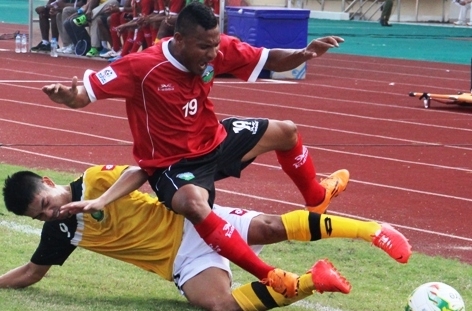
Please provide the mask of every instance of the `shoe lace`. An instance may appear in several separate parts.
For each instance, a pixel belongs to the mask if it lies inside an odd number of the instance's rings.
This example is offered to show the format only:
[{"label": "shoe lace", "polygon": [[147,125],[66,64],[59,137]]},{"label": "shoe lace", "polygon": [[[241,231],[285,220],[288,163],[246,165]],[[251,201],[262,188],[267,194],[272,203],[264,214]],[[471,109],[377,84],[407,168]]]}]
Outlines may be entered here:
[{"label": "shoe lace", "polygon": [[321,180],[320,184],[322,184],[327,191],[331,191],[332,196],[336,196],[336,195],[338,192],[339,187],[338,186],[339,182],[338,178],[334,177],[335,176],[331,176]]},{"label": "shoe lace", "polygon": [[373,244],[377,246],[381,249],[384,250],[388,250],[392,248],[393,244],[392,245],[392,240],[381,231],[378,235],[374,236],[373,243]]}]

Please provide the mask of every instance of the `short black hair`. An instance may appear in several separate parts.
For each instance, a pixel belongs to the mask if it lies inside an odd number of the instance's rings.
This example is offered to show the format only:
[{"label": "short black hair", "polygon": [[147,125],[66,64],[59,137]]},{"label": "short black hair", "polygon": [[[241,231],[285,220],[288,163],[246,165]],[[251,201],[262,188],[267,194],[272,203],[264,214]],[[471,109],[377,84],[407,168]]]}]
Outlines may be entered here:
[{"label": "short black hair", "polygon": [[7,210],[17,215],[24,216],[35,195],[43,188],[42,177],[35,173],[30,171],[20,171],[6,177],[3,189],[3,197]]},{"label": "short black hair", "polygon": [[175,26],[175,32],[178,32],[184,36],[189,34],[193,32],[197,26],[200,26],[207,30],[213,29],[218,26],[218,20],[211,9],[204,4],[197,1],[192,1],[180,12],[177,18]]}]

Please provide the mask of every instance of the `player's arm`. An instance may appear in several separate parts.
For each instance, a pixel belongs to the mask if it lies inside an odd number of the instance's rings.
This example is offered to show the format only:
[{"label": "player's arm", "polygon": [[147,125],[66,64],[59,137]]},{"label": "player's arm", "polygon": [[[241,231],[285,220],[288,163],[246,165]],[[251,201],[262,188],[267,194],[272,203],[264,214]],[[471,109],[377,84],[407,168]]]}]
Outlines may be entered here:
[{"label": "player's arm", "polygon": [[49,96],[50,99],[56,103],[63,104],[71,108],[77,109],[78,108],[82,108],[88,105],[91,101],[88,95],[84,86],[78,86],[77,78],[75,75],[72,80],[72,84],[71,87],[68,87],[59,83],[48,85],[42,87],[42,91]]},{"label": "player's arm", "polygon": [[27,287],[41,280],[45,275],[51,266],[49,265],[37,265],[31,262],[24,265],[11,270],[0,277],[0,288],[22,288]]},{"label": "player's arm", "polygon": [[75,214],[83,212],[92,213],[103,209],[108,204],[140,188],[147,180],[148,176],[146,172],[140,168],[135,166],[130,166],[125,169],[116,182],[99,197],[93,200],[89,200],[72,202],[61,207],[61,214],[66,213]]},{"label": "player's arm", "polygon": [[267,61],[264,66],[265,69],[277,72],[290,70],[313,58],[321,56],[331,48],[338,47],[340,43],[344,42],[343,38],[335,36],[319,38],[311,41],[305,49],[270,49]]}]

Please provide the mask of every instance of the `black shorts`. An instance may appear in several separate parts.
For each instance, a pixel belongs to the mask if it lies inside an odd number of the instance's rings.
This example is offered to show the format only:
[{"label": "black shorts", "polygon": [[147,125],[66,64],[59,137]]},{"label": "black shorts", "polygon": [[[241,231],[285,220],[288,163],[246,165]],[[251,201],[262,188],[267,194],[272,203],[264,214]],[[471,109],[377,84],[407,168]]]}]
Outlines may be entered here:
[{"label": "black shorts", "polygon": [[208,154],[197,158],[187,159],[183,159],[167,168],[157,169],[149,179],[149,183],[161,202],[165,204],[168,209],[172,209],[171,201],[176,191],[181,187],[187,184],[192,184],[208,190],[209,194],[208,205],[213,206],[215,195],[215,187],[214,182],[230,176],[235,177],[240,177],[241,171],[251,163],[254,159],[243,162],[241,160],[248,152],[255,147],[267,129],[269,121],[265,119],[228,118],[221,121],[227,132],[227,136],[223,142],[214,150]]}]

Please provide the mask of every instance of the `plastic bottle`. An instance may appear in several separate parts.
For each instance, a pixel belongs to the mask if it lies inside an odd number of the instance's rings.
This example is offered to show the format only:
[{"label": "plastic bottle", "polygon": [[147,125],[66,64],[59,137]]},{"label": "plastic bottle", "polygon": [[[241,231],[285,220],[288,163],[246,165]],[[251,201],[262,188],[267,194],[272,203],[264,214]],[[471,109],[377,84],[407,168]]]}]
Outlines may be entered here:
[{"label": "plastic bottle", "polygon": [[27,38],[26,34],[23,34],[21,38],[21,53],[27,53],[27,44],[28,46]]},{"label": "plastic bottle", "polygon": [[57,42],[56,38],[52,38],[51,43],[50,41],[51,51],[50,53],[51,57],[58,57],[57,48]]},{"label": "plastic bottle", "polygon": [[15,36],[15,51],[16,53],[20,53],[21,51],[21,38],[20,34],[17,34],[16,38]]}]

